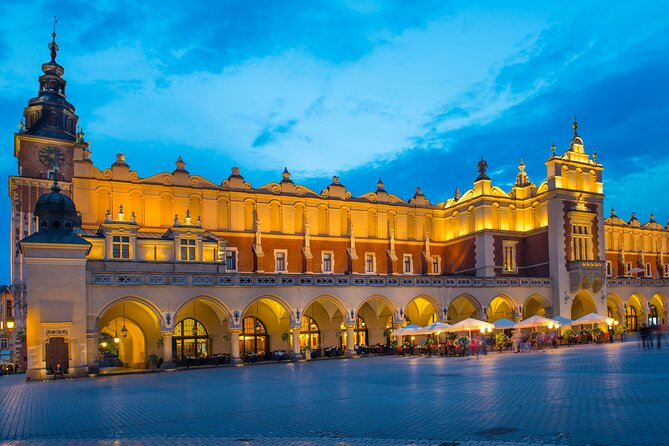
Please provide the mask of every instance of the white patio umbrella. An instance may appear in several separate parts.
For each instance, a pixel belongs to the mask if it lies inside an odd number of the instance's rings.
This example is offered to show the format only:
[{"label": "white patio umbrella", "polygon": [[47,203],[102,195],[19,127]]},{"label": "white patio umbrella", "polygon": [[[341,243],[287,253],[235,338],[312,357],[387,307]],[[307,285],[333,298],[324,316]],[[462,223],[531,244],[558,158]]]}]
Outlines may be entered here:
[{"label": "white patio umbrella", "polygon": [[502,318],[498,320],[493,322],[495,329],[507,329],[514,328],[516,322],[506,318]]},{"label": "white patio umbrella", "polygon": [[596,313],[590,313],[586,315],[579,318],[571,322],[572,325],[595,324],[604,323],[610,325],[613,323],[613,319]]},{"label": "white patio umbrella", "polygon": [[471,336],[471,330],[478,330],[482,328],[486,328],[494,329],[494,324],[478,320],[471,317],[452,325],[452,326],[446,330],[455,332],[460,331],[468,331],[470,338]]},{"label": "white patio umbrella", "polygon": [[553,326],[558,323],[556,320],[543,317],[538,315],[533,316],[515,324],[515,328],[519,329],[524,328],[533,328]]},{"label": "white patio umbrella", "polygon": [[448,324],[441,322],[436,322],[434,323],[429,325],[425,327],[426,330],[430,330],[431,333],[442,332],[446,331],[446,330],[452,326]]},{"label": "white patio umbrella", "polygon": [[424,328],[414,324],[409,324],[409,325],[394,331],[393,336],[399,336],[412,335],[416,334],[416,330]]}]

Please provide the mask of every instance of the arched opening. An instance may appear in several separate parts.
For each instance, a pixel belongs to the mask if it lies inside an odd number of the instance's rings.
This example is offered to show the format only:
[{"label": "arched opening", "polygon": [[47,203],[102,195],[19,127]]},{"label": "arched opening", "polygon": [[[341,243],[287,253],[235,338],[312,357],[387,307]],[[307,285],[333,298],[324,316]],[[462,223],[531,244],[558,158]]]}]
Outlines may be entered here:
[{"label": "arched opening", "polygon": [[405,317],[410,323],[421,326],[425,326],[435,322],[439,321],[438,306],[430,296],[417,296],[406,305],[404,312]]},{"label": "arched opening", "polygon": [[487,322],[494,322],[503,318],[513,320],[514,315],[515,303],[507,296],[501,295],[496,297],[491,301],[486,310]]},{"label": "arched opening", "polygon": [[[361,330],[363,326],[365,331],[364,343],[359,342],[358,336],[356,334],[356,342],[362,346],[367,346],[384,344],[387,338],[384,334],[387,327],[387,323],[388,317],[392,317],[394,310],[394,305],[386,298],[380,295],[376,295],[368,298],[357,308],[356,315],[360,317],[363,321],[357,320],[356,330]],[[346,338],[342,335],[342,342]],[[346,345],[344,341],[343,345]]]},{"label": "arched opening", "polygon": [[258,359],[272,358],[272,349],[278,349],[282,346],[280,340],[288,336],[291,331],[290,323],[291,319],[291,311],[285,302],[274,296],[265,296],[254,300],[245,308],[242,314],[243,320],[243,331],[240,337],[240,353],[243,357],[248,355],[252,356],[257,355]]},{"label": "arched opening", "polygon": [[447,316],[447,323],[454,324],[470,317],[477,318],[479,310],[478,302],[471,296],[465,294],[457,297],[453,300],[449,306]]},{"label": "arched opening", "polygon": [[[317,357],[322,353],[318,351],[322,348],[324,354],[332,356],[336,355],[336,350],[341,347],[341,335],[345,332],[345,328],[342,330],[341,326],[344,321],[344,316],[346,311],[345,307],[337,298],[326,295],[322,295],[317,297],[308,303],[304,310],[302,318],[302,326],[300,338],[301,347],[307,346],[308,339],[311,343],[312,353],[312,357]],[[315,342],[313,336],[302,336],[310,334],[305,329],[305,320],[311,319],[317,328],[317,335],[318,342]],[[311,322],[309,322],[310,331],[314,334],[314,328]]]},{"label": "arched opening", "polygon": [[651,304],[655,309],[657,316],[656,325],[665,325],[668,323],[665,319],[665,303],[664,296],[656,292],[651,299]]},{"label": "arched opening", "polygon": [[587,314],[592,313],[596,313],[596,306],[594,301],[591,295],[585,291],[581,290],[575,297],[572,303],[571,310],[571,319],[575,320]]},{"label": "arched opening", "polygon": [[[212,363],[216,364],[220,363],[221,358],[229,354],[231,349],[228,334],[227,322],[230,313],[227,307],[215,298],[205,295],[200,295],[185,301],[174,313],[175,327],[172,340],[173,354],[179,364],[203,364]],[[185,322],[180,335],[176,334],[181,322]],[[178,337],[190,337],[190,339],[183,339],[179,342]],[[193,329],[197,329],[197,336],[193,335]]]},{"label": "arched opening", "polygon": [[533,295],[528,298],[523,307],[522,312],[522,318],[525,319],[536,315],[544,317],[547,317],[548,309],[548,304],[543,297],[537,295]]},{"label": "arched opening", "polygon": [[638,331],[641,323],[646,321],[642,321],[643,309],[642,311],[644,299],[639,295],[635,293],[628,300],[626,304],[625,311],[625,324],[629,331]]},{"label": "arched opening", "polygon": [[624,323],[624,314],[621,314],[620,308],[622,307],[622,302],[619,296],[614,293],[612,293],[607,296],[607,316],[611,318],[620,323]]},{"label": "arched opening", "polygon": [[162,340],[158,312],[152,305],[135,298],[130,297],[121,299],[111,304],[101,312],[97,322],[99,341],[98,359],[101,368],[110,367],[120,367],[138,369],[148,368],[149,364],[149,357],[154,354],[158,358],[162,357],[163,352],[159,344]]}]

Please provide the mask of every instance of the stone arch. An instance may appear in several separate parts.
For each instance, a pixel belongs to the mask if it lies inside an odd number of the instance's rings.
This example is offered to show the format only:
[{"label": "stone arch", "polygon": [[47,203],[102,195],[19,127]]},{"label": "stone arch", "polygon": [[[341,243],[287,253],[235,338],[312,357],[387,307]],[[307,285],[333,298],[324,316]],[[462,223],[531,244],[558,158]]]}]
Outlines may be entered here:
[{"label": "stone arch", "polygon": [[[340,345],[341,326],[347,318],[347,309],[341,300],[334,295],[326,294],[321,294],[310,299],[305,305],[302,312],[302,318],[311,318],[317,322],[320,333],[320,337],[319,341],[320,347],[334,347]],[[306,345],[305,340],[301,334],[300,339],[301,345]]]},{"label": "stone arch", "polygon": [[[209,357],[213,354],[226,353],[230,352],[230,344],[224,340],[224,336],[228,333],[228,324],[224,324],[226,320],[230,320],[232,314],[228,307],[218,299],[210,295],[202,294],[190,298],[184,301],[174,312],[174,326],[186,319],[193,319],[203,325],[209,337],[204,344],[204,351],[198,353],[198,357]],[[174,353],[178,360],[183,350],[175,339],[175,349]]]},{"label": "stone arch", "polygon": [[580,290],[576,295],[573,300],[571,305],[571,309],[570,318],[573,320],[577,319],[587,314],[592,313],[596,313],[597,311],[593,296],[588,292],[584,290]]},{"label": "stone arch", "polygon": [[232,313],[228,307],[220,300],[212,296],[204,294],[202,294],[190,298],[183,302],[174,312],[174,319],[175,321],[179,319],[183,310],[195,301],[201,301],[207,304],[217,316],[221,323],[226,320],[230,320]]},{"label": "stone arch", "polygon": [[346,236],[350,235],[350,208],[346,206],[342,206],[339,211],[340,217],[340,233],[342,236]]},{"label": "stone arch", "polygon": [[412,324],[415,324],[421,326],[425,326],[431,323],[439,321],[441,319],[440,310],[440,305],[433,297],[426,294],[419,294],[409,301],[404,308],[404,317],[410,320]]},{"label": "stone arch", "polygon": [[124,210],[127,220],[129,220],[134,212],[137,224],[144,225],[144,205],[143,207],[144,199],[143,192],[139,189],[132,189],[128,195],[129,201]]},{"label": "stone arch", "polygon": [[112,352],[117,348],[117,357],[125,367],[136,368],[147,368],[149,355],[154,354],[162,357],[162,352],[157,342],[162,339],[161,333],[162,317],[159,309],[151,302],[146,299],[135,296],[123,296],[108,303],[98,314],[95,321],[95,333],[106,335],[105,339],[113,339],[113,345],[99,346],[99,353]]},{"label": "stone arch", "polygon": [[279,200],[272,200],[269,204],[269,215],[270,213],[269,230],[271,232],[282,232],[282,206]]},{"label": "stone arch", "polygon": [[667,323],[665,315],[666,308],[666,300],[665,296],[661,293],[657,292],[658,293],[654,293],[650,300],[650,305],[653,305],[657,311],[657,315],[658,319],[656,324],[664,325]]},{"label": "stone arch", "polygon": [[305,206],[302,202],[298,202],[294,204],[294,233],[300,234],[305,232]]},{"label": "stone arch", "polygon": [[168,193],[161,193],[160,198],[160,219],[161,225],[166,226],[172,226],[175,212],[174,213],[173,198],[172,194]]},{"label": "stone arch", "polygon": [[318,234],[323,235],[327,235],[329,228],[328,207],[325,205],[319,205],[317,209],[317,224]]},{"label": "stone arch", "polygon": [[514,316],[516,313],[518,306],[513,298],[505,294],[501,294],[496,296],[495,296],[487,306],[485,312],[487,321],[493,322],[503,318],[513,320]]},{"label": "stone arch", "polygon": [[367,236],[374,238],[378,236],[378,232],[377,230],[378,225],[377,214],[376,210],[372,209],[367,209]]},{"label": "stone arch", "polygon": [[244,230],[249,231],[254,230],[256,217],[255,212],[255,204],[254,200],[250,199],[246,199],[244,202]]},{"label": "stone arch", "polygon": [[548,317],[551,308],[550,303],[546,298],[538,294],[534,293],[528,297],[523,305],[522,314],[522,318],[525,319],[535,315],[538,315],[544,317]]},{"label": "stone arch", "polygon": [[[243,325],[245,318],[249,317],[256,318],[263,326],[265,330],[264,346],[266,354],[283,346],[282,338],[285,333],[290,333],[295,317],[292,309],[288,302],[278,296],[269,294],[265,294],[255,298],[247,304],[241,314],[240,323]],[[240,338],[240,343],[245,341]]]},{"label": "stone arch", "polygon": [[355,311],[356,318],[351,319],[355,321],[359,316],[364,321],[367,334],[367,345],[383,344],[387,342],[383,331],[388,327],[389,320],[391,327],[396,311],[396,306],[385,296],[378,294],[374,294],[369,296],[359,304]]},{"label": "stone arch", "polygon": [[454,298],[449,304],[447,312],[447,323],[454,324],[469,317],[477,318],[478,316],[482,314],[482,309],[478,300],[469,294],[463,293]]},{"label": "stone arch", "polygon": [[225,229],[230,229],[230,201],[226,198],[222,197],[217,200],[217,215],[218,219],[217,224],[218,229],[224,230]]},{"label": "stone arch", "polygon": [[624,319],[623,302],[622,298],[615,292],[612,292],[607,295],[606,299],[607,303],[607,316],[611,317],[618,322],[623,323]]},{"label": "stone arch", "polygon": [[95,200],[93,204],[95,205],[95,217],[98,222],[104,222],[106,218],[107,211],[112,211],[111,192],[108,188],[104,187],[98,187],[95,192]]}]

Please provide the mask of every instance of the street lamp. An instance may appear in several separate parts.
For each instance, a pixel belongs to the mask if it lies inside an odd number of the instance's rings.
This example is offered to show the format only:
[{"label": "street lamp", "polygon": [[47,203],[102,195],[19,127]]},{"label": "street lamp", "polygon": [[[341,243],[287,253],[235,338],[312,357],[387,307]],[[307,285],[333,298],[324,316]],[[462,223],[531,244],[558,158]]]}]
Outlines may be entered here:
[{"label": "street lamp", "polygon": [[11,321],[7,321],[7,327],[9,330],[13,329],[15,325],[14,321],[10,320]]}]

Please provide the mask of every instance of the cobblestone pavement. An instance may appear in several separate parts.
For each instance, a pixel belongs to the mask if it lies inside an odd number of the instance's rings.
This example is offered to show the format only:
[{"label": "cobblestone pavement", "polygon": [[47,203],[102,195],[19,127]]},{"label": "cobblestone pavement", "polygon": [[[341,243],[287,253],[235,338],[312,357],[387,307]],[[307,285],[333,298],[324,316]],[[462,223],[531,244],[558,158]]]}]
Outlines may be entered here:
[{"label": "cobblestone pavement", "polygon": [[442,446],[539,444],[580,445],[667,444],[666,421],[669,414],[669,350],[640,350],[635,342],[568,348],[525,354],[491,354],[477,358],[402,358],[382,357],[193,370],[157,374],[116,376],[26,383],[21,375],[0,377],[0,445],[38,445],[57,444],[138,445],[179,444],[266,445],[429,445]]}]

